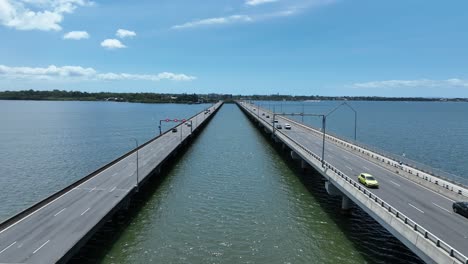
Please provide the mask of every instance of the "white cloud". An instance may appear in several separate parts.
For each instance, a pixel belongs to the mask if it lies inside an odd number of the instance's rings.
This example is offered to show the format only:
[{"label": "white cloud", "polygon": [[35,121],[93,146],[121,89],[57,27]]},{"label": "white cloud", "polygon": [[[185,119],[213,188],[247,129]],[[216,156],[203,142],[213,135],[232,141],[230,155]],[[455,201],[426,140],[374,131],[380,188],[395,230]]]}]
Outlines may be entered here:
[{"label": "white cloud", "polygon": [[202,26],[216,25],[225,24],[229,24],[241,22],[250,22],[254,20],[249,16],[245,15],[233,15],[231,16],[223,17],[211,18],[199,20],[197,20],[179,25],[172,26],[172,29],[181,29],[197,27]]},{"label": "white cloud", "polygon": [[[336,2],[336,0],[310,0],[306,1],[298,1],[294,4],[288,4],[288,6],[282,6],[281,8],[272,10],[271,12],[263,13],[241,14],[234,15],[222,17],[209,18],[205,19],[196,20],[182,24],[172,26],[171,29],[183,29],[199,27],[213,25],[222,25],[238,23],[244,22],[257,22],[282,17],[287,17],[299,14],[304,11],[311,8],[316,8],[327,5],[332,4]],[[246,0],[245,3],[252,6],[257,5],[273,2],[280,1],[278,0]]]},{"label": "white cloud", "polygon": [[60,25],[64,18],[65,14],[73,13],[76,8],[80,6],[88,6],[93,4],[93,2],[86,0],[0,0],[0,23],[2,25],[20,30],[36,30],[49,31],[51,30],[58,31],[62,29]]},{"label": "white cloud", "polygon": [[132,37],[136,36],[136,33],[133,31],[131,31],[123,29],[118,29],[116,33],[116,36],[120,38]]},{"label": "white cloud", "polygon": [[393,80],[377,81],[357,83],[350,85],[355,88],[375,88],[379,89],[392,88],[425,88],[438,87],[442,88],[447,87],[468,87],[468,80],[466,80],[455,78],[451,78],[453,79],[439,80],[422,79],[412,80]]},{"label": "white cloud", "polygon": [[253,6],[269,3],[276,2],[279,0],[246,0],[245,4],[248,5]]},{"label": "white cloud", "polygon": [[78,80],[83,81],[87,80],[102,81],[127,80],[142,81],[159,81],[163,80],[180,81],[191,81],[196,79],[196,77],[183,74],[179,74],[168,72],[164,72],[156,74],[140,74],[118,73],[98,73],[94,68],[86,68],[79,66],[66,66],[58,67],[54,65],[51,65],[45,68],[37,67],[11,67],[3,65],[0,65],[0,76],[7,78],[20,79],[52,80]]},{"label": "white cloud", "polygon": [[105,39],[105,40],[101,42],[101,46],[108,49],[116,49],[125,48],[127,47],[118,40],[116,39]]},{"label": "white cloud", "polygon": [[67,33],[62,37],[65,39],[70,39],[74,40],[87,39],[89,38],[89,34],[85,31],[72,31]]}]

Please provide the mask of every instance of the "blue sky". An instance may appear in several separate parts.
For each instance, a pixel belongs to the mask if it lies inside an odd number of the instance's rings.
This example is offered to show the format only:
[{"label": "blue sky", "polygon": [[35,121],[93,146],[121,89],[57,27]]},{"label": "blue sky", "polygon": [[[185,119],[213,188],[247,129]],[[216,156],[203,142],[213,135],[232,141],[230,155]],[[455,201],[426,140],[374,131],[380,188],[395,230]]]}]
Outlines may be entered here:
[{"label": "blue sky", "polygon": [[308,0],[154,0],[150,1],[26,0],[0,0],[0,90],[34,89],[39,90],[61,89],[66,90],[127,92],[269,94],[316,95],[458,97],[468,97],[468,2],[463,0],[442,1]]}]

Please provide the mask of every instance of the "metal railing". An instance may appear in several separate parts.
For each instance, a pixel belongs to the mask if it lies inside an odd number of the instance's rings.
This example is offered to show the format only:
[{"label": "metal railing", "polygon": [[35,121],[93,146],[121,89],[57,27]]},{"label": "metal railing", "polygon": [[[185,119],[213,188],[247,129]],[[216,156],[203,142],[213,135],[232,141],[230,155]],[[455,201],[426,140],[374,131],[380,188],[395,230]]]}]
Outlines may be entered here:
[{"label": "metal railing", "polygon": [[[283,136],[318,161],[324,164],[325,168],[330,169],[335,174],[345,180],[349,184],[360,191],[363,194],[380,206],[385,209],[391,214],[413,230],[421,235],[426,239],[430,241],[438,248],[444,250],[447,254],[463,264],[468,264],[468,258],[445,242],[399,211],[387,203],[382,199],[373,193],[333,166],[326,161],[322,161],[321,157],[317,155],[301,144],[283,132],[281,131],[277,131]],[[256,114],[252,114],[254,118]],[[248,110],[253,113],[249,108]],[[263,119],[262,121],[266,123]]]}]

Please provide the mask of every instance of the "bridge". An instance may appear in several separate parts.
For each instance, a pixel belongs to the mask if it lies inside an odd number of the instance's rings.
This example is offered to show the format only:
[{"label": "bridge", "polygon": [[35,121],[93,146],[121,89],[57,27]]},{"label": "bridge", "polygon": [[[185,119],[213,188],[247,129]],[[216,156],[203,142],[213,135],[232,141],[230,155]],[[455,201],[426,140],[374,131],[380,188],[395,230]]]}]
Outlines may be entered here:
[{"label": "bridge", "polygon": [[169,130],[113,161],[87,176],[52,195],[0,224],[0,263],[63,263],[70,259],[102,225],[117,211],[128,206],[130,199],[149,178],[160,173],[162,167],[168,159],[176,154],[179,149],[190,141],[194,135],[201,130],[221,106],[223,102],[219,102],[176,126],[177,131]]},{"label": "bridge", "polygon": [[[427,263],[447,263],[468,264],[468,221],[463,217],[452,212],[452,202],[462,200],[468,201],[468,190],[466,185],[428,173],[380,153],[375,152],[335,136],[330,135],[291,119],[280,113],[274,113],[244,101],[236,103],[250,119],[257,124],[260,129],[269,134],[276,143],[281,144],[283,149],[290,151],[291,157],[300,161],[303,168],[312,167],[326,179],[325,188],[330,195],[342,196],[342,210],[349,210],[352,203],[360,207],[423,260]],[[375,176],[380,184],[380,189],[369,189],[357,182],[357,175],[364,172],[369,173]],[[283,125],[283,129],[275,129],[273,118]],[[284,129],[284,123],[291,124],[291,129]]]}]

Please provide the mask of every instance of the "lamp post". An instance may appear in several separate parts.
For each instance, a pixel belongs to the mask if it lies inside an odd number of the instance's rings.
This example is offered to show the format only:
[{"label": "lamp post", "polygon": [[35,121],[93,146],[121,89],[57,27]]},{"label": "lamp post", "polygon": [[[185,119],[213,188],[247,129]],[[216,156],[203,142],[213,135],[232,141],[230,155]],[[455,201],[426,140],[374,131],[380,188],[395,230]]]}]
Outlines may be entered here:
[{"label": "lamp post", "polygon": [[133,140],[135,140],[136,146],[136,173],[137,171],[136,178],[136,190],[138,193],[139,183],[139,154],[138,156],[139,147],[138,140],[136,138],[132,137]]},{"label": "lamp post", "polygon": [[346,106],[354,112],[354,141],[358,140],[357,139],[357,111],[346,102],[343,102],[333,109],[326,114],[326,116],[328,116],[332,114],[334,112],[339,108],[344,105]]},{"label": "lamp post", "polygon": [[307,116],[315,116],[322,117],[322,155],[321,162],[323,167],[324,165],[324,158],[325,148],[326,128],[326,119],[327,115],[323,114],[314,114],[294,113],[274,113],[273,116],[273,136],[275,135],[275,131],[278,129],[275,129],[275,125],[274,120],[275,122],[276,118],[277,115],[282,116],[294,116],[298,115]]},{"label": "lamp post", "polygon": [[302,123],[304,123],[304,103],[302,103],[302,113],[301,117],[302,119]]}]

